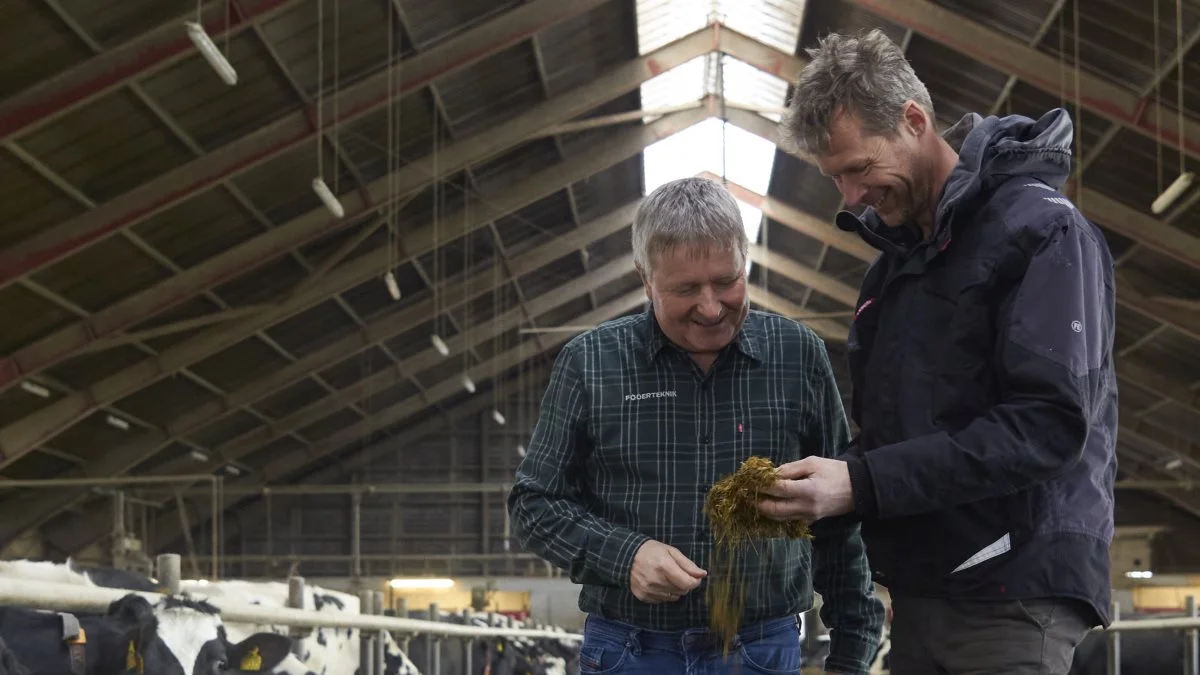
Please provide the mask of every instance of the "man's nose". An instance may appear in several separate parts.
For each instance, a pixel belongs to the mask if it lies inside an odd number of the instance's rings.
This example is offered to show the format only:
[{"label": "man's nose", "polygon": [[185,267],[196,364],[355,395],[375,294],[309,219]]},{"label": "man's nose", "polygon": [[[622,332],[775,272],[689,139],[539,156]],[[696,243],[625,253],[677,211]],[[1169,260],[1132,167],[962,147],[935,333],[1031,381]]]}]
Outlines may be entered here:
[{"label": "man's nose", "polygon": [[854,206],[861,205],[863,199],[869,190],[853,179],[849,180],[843,179],[839,185],[847,206]]},{"label": "man's nose", "polygon": [[721,303],[715,292],[710,288],[705,288],[702,292],[696,310],[701,317],[706,320],[716,320],[721,315]]}]

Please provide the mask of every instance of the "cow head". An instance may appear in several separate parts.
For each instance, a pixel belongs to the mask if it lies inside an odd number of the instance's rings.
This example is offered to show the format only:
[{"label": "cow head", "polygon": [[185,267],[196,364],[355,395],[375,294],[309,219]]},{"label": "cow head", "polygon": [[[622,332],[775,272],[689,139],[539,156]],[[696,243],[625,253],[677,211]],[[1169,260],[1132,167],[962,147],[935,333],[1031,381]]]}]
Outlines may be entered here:
[{"label": "cow head", "polygon": [[107,613],[123,630],[121,644],[126,645],[126,670],[141,675],[227,675],[268,672],[289,654],[291,641],[283,636],[266,633],[255,634],[236,644],[228,642],[217,608],[209,604],[182,598],[168,597],[154,607],[141,596],[130,594],[112,603]]}]

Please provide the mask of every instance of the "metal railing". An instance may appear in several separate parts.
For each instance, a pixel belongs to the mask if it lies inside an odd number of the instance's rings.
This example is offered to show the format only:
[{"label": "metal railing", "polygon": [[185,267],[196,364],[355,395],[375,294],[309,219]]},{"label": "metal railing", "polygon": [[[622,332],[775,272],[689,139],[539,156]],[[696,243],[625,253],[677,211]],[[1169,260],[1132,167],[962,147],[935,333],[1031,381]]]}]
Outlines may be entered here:
[{"label": "metal railing", "polygon": [[[443,638],[461,638],[469,642],[481,638],[500,638],[580,642],[583,635],[560,630],[466,625],[467,613],[462,624],[382,615],[381,591],[364,591],[358,595],[363,603],[359,614],[320,612],[292,607],[274,607],[245,603],[223,598],[206,597],[205,601],[218,609],[223,622],[288,626],[293,629],[342,628],[360,630],[363,673],[383,673],[383,632],[398,633],[403,636],[400,642],[405,643],[413,636],[424,636],[437,645]],[[157,582],[165,594],[67,583],[0,577],[0,605],[14,605],[37,609],[59,611],[104,612],[112,602],[132,594],[139,595],[154,604],[180,592],[181,581],[180,558],[179,554],[164,554],[157,557]],[[439,675],[439,659],[434,658],[425,675]],[[297,590],[289,587],[290,605]],[[435,604],[431,609],[431,616],[439,616]]]},{"label": "metal railing", "polygon": [[1107,646],[1106,675],[1120,675],[1121,633],[1131,631],[1168,630],[1179,630],[1183,632],[1183,667],[1182,671],[1184,675],[1200,675],[1200,617],[1195,596],[1188,595],[1185,599],[1185,617],[1153,619],[1120,620],[1120,604],[1115,600],[1112,605],[1112,613],[1113,621],[1107,629],[1099,628],[1094,630],[1106,633]]}]

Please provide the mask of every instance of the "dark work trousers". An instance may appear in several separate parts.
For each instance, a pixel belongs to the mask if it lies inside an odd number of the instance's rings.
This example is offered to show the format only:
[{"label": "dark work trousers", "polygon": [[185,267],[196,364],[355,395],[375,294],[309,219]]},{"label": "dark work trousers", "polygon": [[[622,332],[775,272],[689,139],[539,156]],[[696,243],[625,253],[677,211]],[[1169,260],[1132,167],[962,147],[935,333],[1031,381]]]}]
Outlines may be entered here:
[{"label": "dark work trousers", "polygon": [[893,616],[891,628],[890,671],[892,675],[1066,675],[1070,669],[1075,649],[1090,629],[1093,613],[1087,604],[1071,599],[1042,599],[995,602],[892,597]]},{"label": "dark work trousers", "polygon": [[778,619],[743,628],[735,638],[727,656],[715,635],[703,628],[672,632],[647,630],[628,624],[590,615],[586,619],[579,656],[580,675],[799,675],[801,667],[801,646],[798,623],[795,617]]}]

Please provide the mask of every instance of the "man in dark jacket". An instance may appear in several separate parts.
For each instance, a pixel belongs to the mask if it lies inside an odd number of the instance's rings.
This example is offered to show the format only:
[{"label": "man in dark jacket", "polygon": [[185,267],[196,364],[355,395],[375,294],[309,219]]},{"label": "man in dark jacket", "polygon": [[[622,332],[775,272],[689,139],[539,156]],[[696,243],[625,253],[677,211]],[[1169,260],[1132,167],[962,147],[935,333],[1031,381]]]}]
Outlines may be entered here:
[{"label": "man in dark jacket", "polygon": [[849,205],[866,205],[861,218],[845,211],[836,217],[839,228],[856,232],[882,252],[865,274],[848,341],[853,390],[851,413],[860,433],[837,459],[812,457],[787,465],[763,510],[772,517],[816,519],[853,512],[859,516],[874,578],[892,592],[892,673],[1067,673],[1077,644],[1090,627],[1110,621],[1109,545],[1112,537],[1117,397],[1113,360],[1114,312],[1113,260],[1101,233],[1060,190],[1070,173],[1072,125],[1067,112],[1056,109],[1039,118],[966,116],[939,136],[929,95],[895,44],[877,30],[858,38],[833,35],[823,39],[797,82],[783,135],[833,179]]}]

